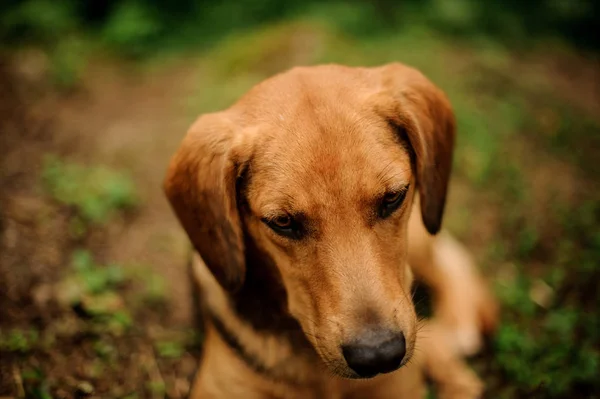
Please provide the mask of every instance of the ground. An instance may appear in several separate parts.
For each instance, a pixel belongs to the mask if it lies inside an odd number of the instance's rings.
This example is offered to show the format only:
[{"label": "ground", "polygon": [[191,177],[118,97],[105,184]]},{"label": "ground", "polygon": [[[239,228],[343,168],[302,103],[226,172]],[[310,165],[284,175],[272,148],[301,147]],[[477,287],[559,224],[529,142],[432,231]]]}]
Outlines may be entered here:
[{"label": "ground", "polygon": [[[0,395],[36,397],[186,397],[202,337],[192,327],[192,308],[186,265],[189,244],[162,194],[161,185],[167,162],[197,114],[222,108],[260,79],[296,64],[335,62],[372,65],[399,59],[419,67],[448,93],[458,116],[459,138],[446,225],[472,250],[503,304],[503,320],[499,332],[484,354],[473,359],[473,365],[488,383],[490,397],[573,397],[597,397],[599,302],[596,288],[600,250],[598,168],[600,129],[600,70],[598,60],[559,46],[521,54],[487,42],[458,44],[416,30],[375,42],[354,41],[319,24],[303,22],[272,25],[227,39],[211,51],[141,64],[101,57],[89,60],[80,81],[67,91],[54,88],[45,77],[46,60],[40,50],[22,49],[1,65],[0,128],[2,132],[0,215]],[[577,372],[563,372],[563,364],[570,364]]]}]

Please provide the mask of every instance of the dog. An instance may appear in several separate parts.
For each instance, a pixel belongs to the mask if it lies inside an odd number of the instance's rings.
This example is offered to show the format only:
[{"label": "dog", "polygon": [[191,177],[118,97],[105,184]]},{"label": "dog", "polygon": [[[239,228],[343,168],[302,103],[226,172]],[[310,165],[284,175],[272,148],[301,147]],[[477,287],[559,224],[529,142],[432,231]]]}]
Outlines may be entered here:
[{"label": "dog", "polygon": [[[479,398],[484,386],[462,359],[480,349],[482,336],[492,331],[497,321],[497,305],[464,246],[441,228],[453,157],[455,120],[451,105],[444,93],[416,69],[397,63],[371,68],[326,65],[294,68],[259,83],[227,110],[200,116],[189,130],[169,165],[164,184],[166,196],[195,249],[192,266],[194,282],[200,288],[205,340],[201,362],[192,387],[191,398],[371,398],[422,398],[426,393],[426,377],[436,384],[439,398]],[[419,322],[412,297],[413,274],[433,289],[434,318]]]}]

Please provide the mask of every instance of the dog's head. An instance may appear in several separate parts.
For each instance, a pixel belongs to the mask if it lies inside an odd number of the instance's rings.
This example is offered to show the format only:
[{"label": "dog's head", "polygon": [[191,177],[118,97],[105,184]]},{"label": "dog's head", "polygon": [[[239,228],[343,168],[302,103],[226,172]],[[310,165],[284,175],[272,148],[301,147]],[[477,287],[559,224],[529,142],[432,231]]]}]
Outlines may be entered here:
[{"label": "dog's head", "polygon": [[165,183],[167,196],[196,249],[225,290],[236,291],[243,285],[248,268],[266,267],[256,260],[249,264],[246,252],[249,241],[273,262],[286,293],[288,313],[296,319],[321,358],[335,374],[346,377],[366,377],[394,370],[409,359],[414,349],[416,333],[416,317],[410,294],[412,278],[407,262],[407,225],[415,192],[419,195],[423,223],[432,235],[440,229],[451,165],[454,136],[454,118],[448,101],[442,92],[416,70],[398,63],[376,68],[351,68],[336,66],[297,68],[260,83],[227,111],[201,116],[191,128],[171,164]]}]

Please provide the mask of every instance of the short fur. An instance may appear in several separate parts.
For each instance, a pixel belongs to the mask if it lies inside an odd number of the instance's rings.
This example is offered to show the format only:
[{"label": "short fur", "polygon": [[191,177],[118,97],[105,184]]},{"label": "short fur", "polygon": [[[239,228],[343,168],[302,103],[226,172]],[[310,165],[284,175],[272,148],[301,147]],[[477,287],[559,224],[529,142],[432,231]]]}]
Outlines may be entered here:
[{"label": "short fur", "polygon": [[[375,68],[352,68],[335,65],[296,68],[262,82],[226,111],[201,116],[192,126],[171,163],[165,181],[165,192],[199,256],[194,259],[194,274],[201,289],[207,328],[205,350],[192,394],[192,398],[422,398],[425,374],[438,383],[442,398],[466,398],[479,396],[482,385],[462,362],[459,356],[477,351],[481,332],[493,329],[497,308],[463,247],[447,233],[434,237],[441,227],[451,167],[455,132],[454,116],[447,97],[417,70],[398,63]],[[400,370],[370,379],[356,380],[356,373],[346,364],[340,348],[374,326],[405,334],[407,352]],[[437,314],[432,321],[419,325],[411,298],[412,271],[435,289]],[[279,236],[264,222],[283,214],[301,220],[305,233],[302,239],[294,240]],[[385,193],[409,187],[402,206],[386,220],[377,216],[378,201]]]}]

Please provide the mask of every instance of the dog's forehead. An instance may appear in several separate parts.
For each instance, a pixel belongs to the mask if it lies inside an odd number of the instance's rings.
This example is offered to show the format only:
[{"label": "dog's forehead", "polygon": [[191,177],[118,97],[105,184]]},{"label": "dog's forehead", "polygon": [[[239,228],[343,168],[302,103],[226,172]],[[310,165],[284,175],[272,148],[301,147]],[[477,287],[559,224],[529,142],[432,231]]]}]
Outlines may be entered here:
[{"label": "dog's forehead", "polygon": [[251,169],[250,199],[263,212],[286,209],[303,210],[316,207],[336,207],[349,202],[356,204],[409,182],[411,177],[410,157],[387,122],[369,103],[370,96],[378,91],[376,76],[368,69],[333,66],[322,66],[295,69],[264,82],[253,89],[236,106],[247,122],[256,128],[250,129],[257,137]]},{"label": "dog's forehead", "polygon": [[377,116],[372,110],[362,108],[354,101],[340,101],[325,90],[315,92],[303,92],[286,104],[279,104],[279,113],[270,112],[270,119],[264,119],[258,134],[264,136],[253,157],[251,193],[258,207],[264,212],[285,208],[304,211],[319,206],[338,207],[342,203],[360,204],[389,189],[397,188],[410,181],[411,169],[409,155],[385,120]]},{"label": "dog's forehead", "polygon": [[[281,106],[288,102],[298,98],[305,94],[317,94],[323,97],[327,96],[334,97],[373,92],[378,90],[380,83],[378,76],[372,69],[364,68],[354,68],[336,65],[324,65],[311,67],[297,67],[263,81],[251,89],[238,103],[244,107],[255,105],[260,107],[267,103],[276,106]],[[353,97],[345,97],[350,100]]]}]

